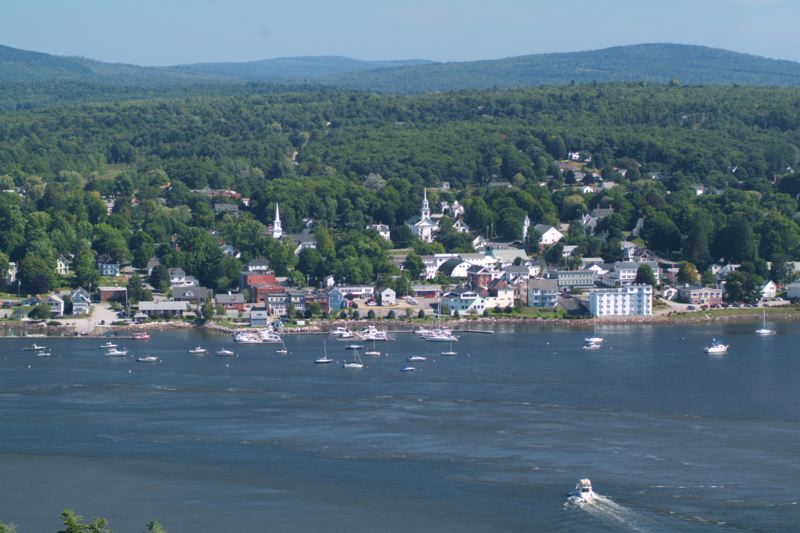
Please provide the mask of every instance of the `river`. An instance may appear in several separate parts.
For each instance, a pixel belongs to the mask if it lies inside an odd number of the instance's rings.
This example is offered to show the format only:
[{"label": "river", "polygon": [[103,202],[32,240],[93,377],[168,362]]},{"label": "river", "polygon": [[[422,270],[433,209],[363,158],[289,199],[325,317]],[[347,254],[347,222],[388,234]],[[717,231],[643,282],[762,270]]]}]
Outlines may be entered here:
[{"label": "river", "polygon": [[[342,343],[327,340],[327,351],[336,364],[314,365],[324,348],[322,335],[286,336],[287,356],[274,353],[280,345],[233,345],[228,337],[198,330],[155,332],[150,342],[122,341],[132,352],[125,358],[106,358],[97,339],[3,339],[0,344],[0,521],[17,523],[20,533],[58,531],[60,511],[68,507],[87,517],[103,515],[118,533],[141,531],[149,520],[158,519],[170,532],[351,531],[705,531],[709,530],[790,531],[800,524],[800,500],[793,486],[800,477],[800,408],[795,394],[800,374],[800,324],[776,323],[777,335],[761,338],[752,333],[758,325],[737,323],[688,326],[599,326],[597,333],[607,340],[601,350],[582,350],[584,331],[527,325],[501,325],[493,335],[463,333],[454,357],[437,356],[448,344],[426,343],[409,334],[376,346],[385,353],[360,370],[340,368],[351,356]],[[567,497],[578,478],[590,477],[600,497],[595,505],[573,506]],[[732,344],[727,356],[708,356],[701,350],[714,336]],[[51,358],[39,358],[23,348],[34,340],[51,348]],[[412,353],[430,356],[411,373],[399,372]],[[218,357],[212,354],[223,345],[235,349],[237,357]],[[137,363],[134,357],[147,353],[161,357],[159,363]],[[213,355],[189,355],[186,350],[200,343]]]}]

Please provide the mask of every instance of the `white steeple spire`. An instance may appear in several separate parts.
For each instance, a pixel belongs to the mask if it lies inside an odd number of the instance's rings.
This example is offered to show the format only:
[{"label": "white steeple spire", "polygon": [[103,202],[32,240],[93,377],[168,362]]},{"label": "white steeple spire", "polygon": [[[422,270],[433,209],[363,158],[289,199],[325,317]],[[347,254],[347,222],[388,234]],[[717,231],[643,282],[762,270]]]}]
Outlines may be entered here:
[{"label": "white steeple spire", "polygon": [[426,188],[423,188],[424,193],[424,197],[422,205],[421,214],[421,218],[423,219],[430,218],[430,212],[429,203],[427,197],[427,193]]},{"label": "white steeple spire", "polygon": [[273,234],[272,232],[273,239],[280,239],[282,235],[282,230],[278,204],[276,201],[275,211],[275,215],[273,223]]},{"label": "white steeple spire", "polygon": [[523,224],[522,242],[525,243],[527,239],[528,235],[529,225],[530,227],[531,222],[528,215],[526,214]]}]

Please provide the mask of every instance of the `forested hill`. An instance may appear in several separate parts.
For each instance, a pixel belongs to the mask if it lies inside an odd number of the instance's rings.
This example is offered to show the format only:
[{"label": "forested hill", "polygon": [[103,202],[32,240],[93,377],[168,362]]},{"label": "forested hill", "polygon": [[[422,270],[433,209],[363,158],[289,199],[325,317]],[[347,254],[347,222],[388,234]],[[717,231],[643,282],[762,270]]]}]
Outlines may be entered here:
[{"label": "forested hill", "polygon": [[571,83],[612,82],[617,81],[667,83],[675,80],[681,84],[698,85],[800,86],[800,63],[766,58],[707,47],[675,44],[643,44],[577,52],[530,55],[483,61],[440,63],[400,67],[341,75],[321,80],[327,83],[355,89],[405,93],[546,85],[562,85]]},{"label": "forested hill", "polygon": [[257,83],[323,84],[334,87],[383,92],[412,93],[500,87],[517,87],[597,82],[638,81],[665,83],[675,80],[686,85],[800,86],[800,63],[771,59],[699,46],[668,44],[645,44],[579,52],[531,55],[484,61],[437,63],[421,60],[395,61],[363,61],[336,56],[281,58],[242,63],[213,63],[164,67],[143,67],[134,65],[105,63],[77,57],[62,57],[0,46],[0,85],[11,83],[92,83],[107,87],[110,92],[119,92],[120,86],[185,92],[187,86],[195,85],[194,94],[208,92],[208,85]]}]

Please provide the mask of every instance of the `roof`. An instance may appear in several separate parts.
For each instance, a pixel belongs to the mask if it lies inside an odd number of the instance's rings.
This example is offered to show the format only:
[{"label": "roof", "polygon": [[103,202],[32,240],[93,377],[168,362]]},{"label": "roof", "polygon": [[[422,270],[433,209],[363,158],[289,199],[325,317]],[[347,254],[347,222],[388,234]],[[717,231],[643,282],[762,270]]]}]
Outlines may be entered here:
[{"label": "roof", "polygon": [[232,294],[221,293],[214,296],[215,302],[219,304],[240,304],[245,302],[244,295],[240,293],[236,293]]},{"label": "roof", "polygon": [[545,224],[537,224],[533,226],[536,231],[541,234],[543,234],[551,229],[556,229],[556,231],[558,231],[554,226]]},{"label": "roof", "polygon": [[459,266],[466,262],[459,258],[451,258],[446,261],[440,266],[438,270],[442,272],[446,275],[451,275],[454,270]]},{"label": "roof", "polygon": [[139,301],[139,309],[141,312],[156,311],[186,311],[192,308],[190,302],[183,302],[167,300],[165,301],[152,302],[144,301]]},{"label": "roof", "polygon": [[172,287],[172,294],[174,299],[182,298],[203,299],[207,298],[213,292],[209,289],[204,287],[190,286],[185,287]]},{"label": "roof", "polygon": [[541,279],[537,278],[535,279],[530,279],[528,282],[528,288],[531,289],[545,290],[558,291],[558,284],[557,280],[553,279]]},{"label": "roof", "polygon": [[110,286],[100,286],[97,290],[104,292],[127,292],[127,288],[126,287]]}]

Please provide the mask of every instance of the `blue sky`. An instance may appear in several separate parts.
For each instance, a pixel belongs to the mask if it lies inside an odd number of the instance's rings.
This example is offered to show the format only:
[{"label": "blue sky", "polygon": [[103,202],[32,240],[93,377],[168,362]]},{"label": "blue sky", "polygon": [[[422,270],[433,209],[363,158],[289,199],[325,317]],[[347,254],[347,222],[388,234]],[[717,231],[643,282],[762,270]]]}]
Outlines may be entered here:
[{"label": "blue sky", "polygon": [[217,61],[244,61],[285,56],[312,55],[340,55],[363,59],[396,59],[421,58],[445,61],[487,59],[536,53],[588,50],[618,45],[651,42],[670,42],[705,45],[775,58],[800,61],[800,33],[794,28],[800,19],[800,0],[374,0],[3,0],[0,21],[0,44],[61,55],[77,55],[105,61],[153,65],[165,65]]}]

